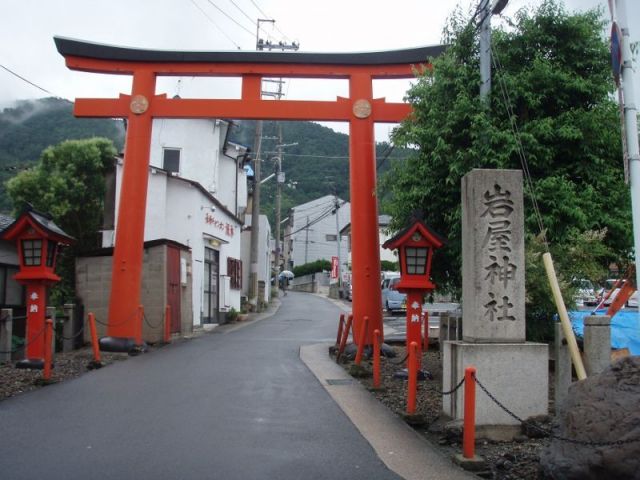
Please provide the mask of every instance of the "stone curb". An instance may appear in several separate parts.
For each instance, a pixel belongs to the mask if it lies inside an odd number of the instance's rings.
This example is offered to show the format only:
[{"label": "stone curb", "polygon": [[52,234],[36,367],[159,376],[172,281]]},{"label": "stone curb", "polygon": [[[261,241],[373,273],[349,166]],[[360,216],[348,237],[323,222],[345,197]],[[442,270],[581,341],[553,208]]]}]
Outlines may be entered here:
[{"label": "stone curb", "polygon": [[388,468],[406,480],[423,480],[427,479],[448,480],[463,480],[478,479],[454,464],[398,417],[381,404],[356,380],[349,376],[345,370],[333,362],[328,354],[329,343],[307,345],[300,347],[300,358],[376,452]]}]

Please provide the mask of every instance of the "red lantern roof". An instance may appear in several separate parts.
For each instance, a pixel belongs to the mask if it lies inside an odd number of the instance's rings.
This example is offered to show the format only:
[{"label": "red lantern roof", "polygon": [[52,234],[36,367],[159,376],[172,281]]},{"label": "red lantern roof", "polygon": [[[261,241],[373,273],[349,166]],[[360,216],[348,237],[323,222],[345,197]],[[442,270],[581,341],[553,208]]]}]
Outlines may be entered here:
[{"label": "red lantern roof", "polygon": [[419,232],[425,240],[425,244],[434,248],[440,248],[446,243],[446,239],[441,236],[431,229],[428,225],[421,221],[415,221],[412,225],[408,226],[393,237],[388,239],[383,245],[384,248],[389,249],[396,249],[410,241],[415,232]]},{"label": "red lantern roof", "polygon": [[75,239],[67,234],[55,224],[50,216],[33,210],[27,210],[20,215],[17,219],[2,232],[1,238],[5,240],[12,241],[16,240],[27,228],[31,228],[44,238],[63,244],[69,244],[75,242]]}]

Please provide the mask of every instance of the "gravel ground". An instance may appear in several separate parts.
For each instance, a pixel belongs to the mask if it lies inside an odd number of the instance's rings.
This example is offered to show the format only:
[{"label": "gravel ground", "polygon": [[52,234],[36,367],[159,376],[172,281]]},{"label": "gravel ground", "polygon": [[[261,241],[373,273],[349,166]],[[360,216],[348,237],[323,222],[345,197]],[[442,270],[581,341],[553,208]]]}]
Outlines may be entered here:
[{"label": "gravel ground", "polygon": [[[15,361],[8,363],[0,363],[0,401],[42,387],[42,370],[19,369],[15,368]],[[51,381],[55,383],[79,376],[90,371],[88,366],[93,360],[92,349],[88,346],[81,349],[64,353],[56,353],[54,359],[54,366],[52,370]],[[105,367],[114,362],[125,360],[130,357],[126,354],[102,353],[101,357],[102,363]],[[159,348],[150,345],[150,349]]]},{"label": "gravel ground", "polygon": [[[520,479],[533,480],[538,479],[539,453],[544,446],[548,445],[548,438],[530,438],[524,433],[511,442],[498,442],[478,440],[476,446],[476,454],[484,458],[487,464],[487,470],[478,473],[478,477],[499,480],[513,480]],[[424,418],[424,424],[412,426],[431,443],[441,449],[445,455],[450,457],[462,451],[461,432],[443,428],[448,419],[441,416],[442,406],[442,399],[439,393],[442,387],[442,361],[438,350],[431,349],[423,354],[423,369],[432,374],[434,379],[419,383],[416,413]],[[393,379],[393,374],[405,366],[405,346],[394,346],[397,356],[393,358],[381,358],[381,390],[372,390],[372,394],[392,411],[403,418],[406,411],[406,381]],[[360,382],[370,390],[373,385],[372,378],[359,378]],[[370,361],[362,361],[367,371],[372,369]],[[551,419],[547,418],[542,422],[542,426],[549,428]],[[347,370],[352,365],[352,361],[347,360],[343,365]],[[553,385],[552,371],[548,382]],[[551,403],[549,412],[554,411]],[[549,398],[553,398],[552,390]]]}]

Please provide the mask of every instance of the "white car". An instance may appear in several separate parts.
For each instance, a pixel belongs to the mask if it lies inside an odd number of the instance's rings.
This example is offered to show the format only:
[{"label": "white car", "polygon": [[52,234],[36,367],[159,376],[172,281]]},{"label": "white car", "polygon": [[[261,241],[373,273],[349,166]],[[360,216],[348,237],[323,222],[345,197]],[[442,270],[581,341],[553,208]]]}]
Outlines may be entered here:
[{"label": "white car", "polygon": [[578,279],[573,282],[577,288],[573,298],[577,306],[586,306],[597,305],[598,299],[593,285],[591,281],[586,279]]}]

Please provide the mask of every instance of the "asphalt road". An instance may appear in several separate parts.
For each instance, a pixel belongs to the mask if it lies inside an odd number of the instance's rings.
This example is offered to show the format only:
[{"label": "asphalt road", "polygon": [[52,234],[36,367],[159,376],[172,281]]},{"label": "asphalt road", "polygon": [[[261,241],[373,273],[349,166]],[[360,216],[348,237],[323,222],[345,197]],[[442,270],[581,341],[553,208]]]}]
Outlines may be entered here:
[{"label": "asphalt road", "polygon": [[172,479],[283,479],[368,479],[383,480],[400,478],[388,469],[299,358],[300,345],[334,340],[339,311],[331,302],[315,296],[290,292],[274,316],[225,334],[210,334],[118,363],[75,379],[0,402],[0,479]]}]

